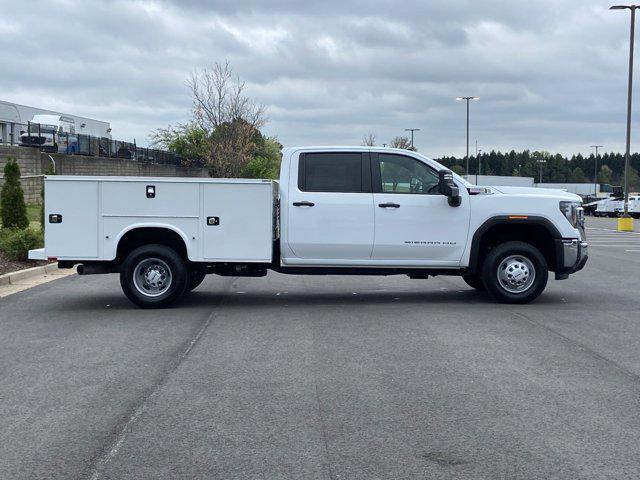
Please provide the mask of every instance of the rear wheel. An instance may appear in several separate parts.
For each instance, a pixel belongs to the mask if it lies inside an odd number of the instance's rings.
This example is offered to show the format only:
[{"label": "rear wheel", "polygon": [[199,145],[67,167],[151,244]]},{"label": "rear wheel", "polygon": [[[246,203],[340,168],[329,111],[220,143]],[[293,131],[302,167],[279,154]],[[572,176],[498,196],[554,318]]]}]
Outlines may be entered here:
[{"label": "rear wheel", "polygon": [[548,278],[548,267],[544,256],[533,246],[524,242],[507,242],[496,247],[488,253],[483,265],[483,279],[488,292],[497,300],[503,303],[520,304],[528,303],[536,299],[542,292],[546,286]]},{"label": "rear wheel", "polygon": [[486,289],[483,282],[481,277],[478,275],[466,275],[462,276],[463,279],[469,286],[478,291],[483,291]]},{"label": "rear wheel", "polygon": [[163,308],[169,306],[182,296],[188,286],[188,272],[184,260],[172,249],[164,245],[146,245],[133,250],[126,258],[121,268],[120,279],[121,286],[128,299],[142,308]]}]

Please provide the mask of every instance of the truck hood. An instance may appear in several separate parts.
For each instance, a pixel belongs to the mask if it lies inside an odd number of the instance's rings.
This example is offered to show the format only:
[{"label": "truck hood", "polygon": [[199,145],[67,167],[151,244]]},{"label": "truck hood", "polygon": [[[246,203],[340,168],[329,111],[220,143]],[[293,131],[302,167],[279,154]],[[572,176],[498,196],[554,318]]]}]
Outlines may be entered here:
[{"label": "truck hood", "polygon": [[577,195],[561,190],[555,189],[524,187],[516,187],[498,186],[496,187],[491,187],[492,190],[507,195],[529,196],[534,197],[550,197],[568,201],[582,202],[582,198]]}]

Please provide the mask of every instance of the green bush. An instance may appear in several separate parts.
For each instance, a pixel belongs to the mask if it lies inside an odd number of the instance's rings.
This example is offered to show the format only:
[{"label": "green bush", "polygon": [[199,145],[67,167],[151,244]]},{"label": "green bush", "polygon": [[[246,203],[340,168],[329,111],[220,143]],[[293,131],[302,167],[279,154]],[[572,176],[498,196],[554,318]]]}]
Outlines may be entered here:
[{"label": "green bush", "polygon": [[7,258],[14,260],[27,260],[28,251],[31,249],[41,248],[44,242],[42,233],[30,228],[25,229],[4,229],[0,230],[0,250]]},{"label": "green bush", "polygon": [[13,159],[9,159],[4,169],[4,183],[0,195],[0,222],[3,228],[13,228],[24,229],[29,226],[24,198],[24,193],[20,184],[20,169],[17,163]]}]

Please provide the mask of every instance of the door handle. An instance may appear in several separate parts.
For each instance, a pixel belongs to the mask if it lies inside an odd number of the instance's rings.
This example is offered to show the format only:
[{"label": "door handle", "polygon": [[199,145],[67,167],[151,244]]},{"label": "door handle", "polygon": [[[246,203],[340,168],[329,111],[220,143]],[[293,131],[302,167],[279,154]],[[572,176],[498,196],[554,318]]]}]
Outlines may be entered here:
[{"label": "door handle", "polygon": [[299,202],[293,202],[293,206],[301,207],[302,206],[312,207],[316,204],[315,203],[307,201],[301,201]]},{"label": "door handle", "polygon": [[380,203],[378,206],[382,208],[400,208],[400,205],[396,203],[389,202],[387,203]]}]

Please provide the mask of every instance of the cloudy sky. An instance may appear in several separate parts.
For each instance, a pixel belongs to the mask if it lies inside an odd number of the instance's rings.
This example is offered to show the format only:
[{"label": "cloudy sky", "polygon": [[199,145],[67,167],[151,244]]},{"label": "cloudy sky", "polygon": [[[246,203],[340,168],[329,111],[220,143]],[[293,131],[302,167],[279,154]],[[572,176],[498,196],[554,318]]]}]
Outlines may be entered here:
[{"label": "cloudy sky", "polygon": [[417,128],[416,147],[429,156],[464,153],[465,109],[454,97],[474,94],[482,99],[472,105],[471,142],[478,140],[481,149],[540,149],[565,153],[590,152],[589,146],[598,142],[614,152],[624,150],[629,13],[608,11],[610,3],[600,0],[537,0],[507,2],[503,0],[382,1],[374,0],[329,0],[318,2],[286,0],[82,1],[61,0],[31,1],[0,0],[0,99],[110,121],[116,138],[145,142],[152,129],[187,120],[192,106],[184,81],[193,70],[228,60],[238,75],[247,82],[249,94],[267,107],[266,133],[277,136],[284,145],[313,144],[360,144],[365,133],[374,132],[380,144],[410,128]]}]

